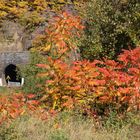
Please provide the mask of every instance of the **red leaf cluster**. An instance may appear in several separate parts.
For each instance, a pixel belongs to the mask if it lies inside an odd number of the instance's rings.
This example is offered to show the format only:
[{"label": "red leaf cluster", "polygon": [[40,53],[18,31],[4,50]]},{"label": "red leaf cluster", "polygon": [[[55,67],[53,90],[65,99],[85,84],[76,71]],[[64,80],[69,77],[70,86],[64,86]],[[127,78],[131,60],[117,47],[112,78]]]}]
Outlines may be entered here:
[{"label": "red leaf cluster", "polygon": [[43,119],[47,117],[48,116],[47,112],[45,112],[38,106],[40,105],[39,101],[34,99],[35,97],[35,95],[31,94],[26,95],[18,93],[17,94],[7,95],[1,95],[0,98],[0,124],[2,124],[4,122],[11,122],[12,120],[17,118],[25,114],[28,114],[33,116],[37,116],[39,118]]},{"label": "red leaf cluster", "polygon": [[[122,108],[126,110],[134,109],[139,109],[140,103],[140,47],[130,51],[126,50],[118,57],[118,62],[112,60],[108,60],[100,61],[96,60],[92,62],[86,61],[88,60],[82,61],[76,61],[70,66],[60,60],[51,60],[45,67],[45,63],[43,67],[44,69],[46,66],[46,72],[50,79],[46,81],[45,89],[44,90],[46,93],[43,98],[43,101],[46,101],[46,104],[55,109],[73,108],[76,106],[84,106],[93,110],[96,110],[96,107],[98,104],[104,106],[104,110],[107,105],[112,106],[117,110],[121,110]],[[49,64],[49,71],[47,68]]]}]

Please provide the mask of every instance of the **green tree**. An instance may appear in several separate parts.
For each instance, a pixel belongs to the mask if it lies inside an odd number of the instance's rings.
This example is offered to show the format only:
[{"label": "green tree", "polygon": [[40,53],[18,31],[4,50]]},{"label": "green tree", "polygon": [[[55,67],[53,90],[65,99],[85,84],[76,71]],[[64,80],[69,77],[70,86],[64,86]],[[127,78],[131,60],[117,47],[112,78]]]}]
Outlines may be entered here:
[{"label": "green tree", "polygon": [[[104,57],[110,58],[114,58],[114,60],[119,53],[123,50],[121,49],[128,49],[130,45],[132,48],[140,44],[139,38],[140,38],[140,4],[139,0],[89,0],[89,2],[86,2],[84,7],[85,11],[84,15],[85,17],[85,25],[86,25],[84,38],[82,38],[82,45],[78,46],[80,47],[82,57],[85,58],[92,60],[95,59],[100,59]],[[82,6],[82,11],[84,11],[83,8]]]}]

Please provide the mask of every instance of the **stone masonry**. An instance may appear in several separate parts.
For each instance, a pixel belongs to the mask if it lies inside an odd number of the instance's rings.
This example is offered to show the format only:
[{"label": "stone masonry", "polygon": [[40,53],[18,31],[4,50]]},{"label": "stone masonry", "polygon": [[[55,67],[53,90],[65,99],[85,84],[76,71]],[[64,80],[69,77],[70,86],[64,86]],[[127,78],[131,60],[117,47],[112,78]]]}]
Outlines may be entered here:
[{"label": "stone masonry", "polygon": [[[6,68],[10,65],[12,65],[19,68],[20,71],[21,66],[25,65],[28,63],[29,59],[29,53],[28,49],[31,45],[28,35],[20,25],[16,23],[9,21],[5,21],[2,23],[0,23],[0,86],[7,85],[5,75],[6,75],[5,72]],[[13,71],[12,69],[11,71]]]},{"label": "stone masonry", "polygon": [[12,64],[19,67],[19,68],[24,65],[28,63],[29,59],[29,53],[28,51],[24,51],[22,52],[0,52],[0,76],[2,79],[2,83],[6,84],[5,83],[5,80],[4,75],[5,69],[8,65]]}]

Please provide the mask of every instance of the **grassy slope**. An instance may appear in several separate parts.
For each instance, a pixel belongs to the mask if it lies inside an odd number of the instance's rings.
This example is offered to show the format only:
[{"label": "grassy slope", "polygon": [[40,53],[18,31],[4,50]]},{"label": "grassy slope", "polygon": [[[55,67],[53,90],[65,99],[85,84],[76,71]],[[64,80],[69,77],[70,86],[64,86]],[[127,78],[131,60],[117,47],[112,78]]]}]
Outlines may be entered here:
[{"label": "grassy slope", "polygon": [[[14,122],[13,122],[11,126],[7,128],[4,126],[0,128],[0,140],[139,140],[140,138],[140,117],[139,115],[134,118],[132,118],[132,120],[126,124],[124,124],[121,128],[117,126],[118,125],[112,127],[110,123],[108,127],[99,126],[96,122],[91,120],[92,119],[83,119],[82,120],[80,116],[73,116],[66,113],[62,113],[57,117],[52,119],[52,118],[45,122],[46,121],[38,120],[37,118],[33,118],[29,116],[26,116],[19,118]],[[133,126],[132,124],[133,121]]]}]

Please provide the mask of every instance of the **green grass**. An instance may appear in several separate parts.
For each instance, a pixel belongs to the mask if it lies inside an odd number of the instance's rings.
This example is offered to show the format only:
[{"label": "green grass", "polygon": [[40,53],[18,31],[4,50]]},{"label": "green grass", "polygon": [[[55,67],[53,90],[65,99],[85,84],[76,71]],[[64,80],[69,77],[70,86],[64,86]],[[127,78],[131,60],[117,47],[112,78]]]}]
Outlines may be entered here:
[{"label": "green grass", "polygon": [[43,121],[29,116],[23,116],[19,118],[15,121],[9,126],[3,125],[4,126],[0,128],[0,140],[139,140],[140,138],[140,116],[138,115],[134,117],[133,114],[130,118],[128,123],[125,123],[120,127],[117,125],[113,127],[110,125],[109,129],[105,126],[99,125],[97,122],[90,119],[81,117],[81,115],[75,115],[75,116],[65,112],[61,112],[57,117],[48,119],[47,121]]},{"label": "green grass", "polygon": [[20,92],[21,90],[21,88],[19,87],[0,87],[0,95],[9,95]]}]

